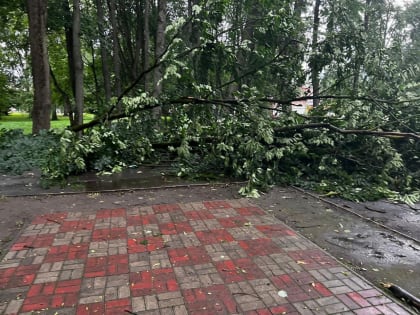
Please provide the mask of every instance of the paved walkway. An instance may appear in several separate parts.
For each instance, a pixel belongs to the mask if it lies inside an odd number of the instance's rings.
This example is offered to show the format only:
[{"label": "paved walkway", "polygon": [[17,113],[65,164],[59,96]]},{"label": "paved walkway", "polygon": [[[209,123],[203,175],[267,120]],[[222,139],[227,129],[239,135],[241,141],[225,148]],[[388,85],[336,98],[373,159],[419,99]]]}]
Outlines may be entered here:
[{"label": "paved walkway", "polygon": [[113,314],[160,314],[164,315],[177,314],[318,314],[410,314],[367,282],[339,264],[327,254],[269,214],[243,200],[231,200],[196,203],[161,205],[123,209],[102,210],[89,213],[56,213],[38,217],[27,227],[0,264],[0,314]]}]

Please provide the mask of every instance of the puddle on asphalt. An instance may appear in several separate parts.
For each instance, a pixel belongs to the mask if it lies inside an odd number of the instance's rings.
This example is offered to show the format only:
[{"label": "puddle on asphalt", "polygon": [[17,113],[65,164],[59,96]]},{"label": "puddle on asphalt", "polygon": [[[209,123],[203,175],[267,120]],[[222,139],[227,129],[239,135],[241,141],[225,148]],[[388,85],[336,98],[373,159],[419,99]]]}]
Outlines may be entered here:
[{"label": "puddle on asphalt", "polygon": [[93,191],[114,190],[121,189],[140,188],[157,187],[165,185],[180,185],[190,183],[191,182],[170,174],[172,170],[164,168],[142,168],[141,170],[137,169],[128,169],[116,174],[106,175],[99,176],[95,174],[87,174],[76,178],[71,181],[73,186],[79,187],[84,191]]},{"label": "puddle on asphalt", "polygon": [[159,166],[155,167],[144,166],[140,168],[132,168],[126,169],[119,173],[105,175],[101,175],[91,172],[77,176],[70,177],[64,185],[52,185],[47,187],[41,182],[39,173],[33,172],[28,172],[19,176],[13,176],[1,175],[0,188],[0,194],[7,196],[13,195],[17,196],[26,195],[32,195],[49,193],[72,192],[82,192],[109,191],[123,189],[132,189],[182,185],[206,183],[210,181],[202,180],[193,181],[175,176],[173,169]]}]

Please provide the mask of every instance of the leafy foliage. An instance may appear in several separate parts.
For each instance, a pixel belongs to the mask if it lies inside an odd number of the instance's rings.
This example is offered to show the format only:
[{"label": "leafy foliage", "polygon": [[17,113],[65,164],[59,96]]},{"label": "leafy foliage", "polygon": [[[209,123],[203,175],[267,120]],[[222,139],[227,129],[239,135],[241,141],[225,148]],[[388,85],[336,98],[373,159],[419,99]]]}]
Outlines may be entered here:
[{"label": "leafy foliage", "polygon": [[[116,172],[128,166],[171,159],[179,176],[214,178],[220,176],[247,180],[248,184],[240,190],[242,194],[254,197],[274,184],[292,184],[355,200],[375,199],[385,197],[412,203],[420,198],[420,162],[418,141],[351,134],[341,134],[325,128],[296,128],[305,124],[328,123],[345,130],[399,131],[417,134],[420,129],[419,101],[418,14],[420,7],[417,0],[403,13],[389,2],[352,0],[323,1],[320,16],[321,32],[313,51],[304,38],[311,25],[304,17],[310,14],[308,1],[258,1],[254,0],[168,1],[166,45],[162,56],[156,56],[158,7],[151,6],[150,34],[141,34],[145,9],[137,1],[117,2],[118,30],[109,25],[105,34],[97,34],[95,2],[85,2],[82,35],[86,79],[84,88],[86,108],[97,113],[100,124],[78,136],[70,131],[30,137],[4,132],[1,137],[2,171],[17,172],[33,167],[40,167],[46,179],[63,179],[70,175],[92,170],[99,172]],[[58,85],[72,98],[72,78],[68,70],[67,39],[63,31],[64,23],[61,1],[51,1],[49,11],[50,62],[58,82],[53,97],[54,102],[63,103],[63,93],[58,93]],[[325,100],[306,117],[287,110],[290,102],[275,104],[271,99],[288,100],[299,96],[299,89],[307,79],[308,66],[321,74],[321,90],[334,96],[350,95],[354,98],[331,97]],[[114,31],[117,35],[121,58],[123,95],[112,95],[111,104],[102,97],[102,81],[106,78],[103,66],[114,66],[111,35]],[[15,52],[25,52],[22,25],[4,29],[3,33],[16,33],[15,46],[0,58],[8,63],[8,69],[19,69],[13,65]],[[285,105],[278,117],[273,118],[271,108]],[[150,35],[152,44],[144,49],[142,39],[145,35]],[[29,86],[22,75],[19,83],[27,95]],[[152,89],[156,81],[164,88],[158,93]],[[111,17],[105,6],[105,22]],[[8,91],[0,90],[1,95],[10,96]],[[114,122],[107,119],[123,116]],[[6,71],[0,81],[8,79]],[[29,152],[35,152],[30,163]],[[115,69],[110,78],[117,78]],[[158,107],[162,115],[155,115]],[[20,16],[11,14],[18,21]]]},{"label": "leafy foliage", "polygon": [[122,121],[111,126],[111,128],[105,128],[93,129],[84,135],[79,137],[69,130],[64,131],[60,136],[60,140],[50,147],[46,159],[41,166],[44,178],[48,180],[63,180],[68,176],[74,174],[79,174],[91,170],[104,173],[115,172],[120,172],[124,167],[141,164],[144,158],[152,153],[152,149],[149,140],[139,133],[141,128],[137,129],[133,124],[129,128],[126,122]]},{"label": "leafy foliage", "polygon": [[45,161],[49,148],[57,143],[58,137],[52,133],[44,132],[36,136],[28,135],[24,135],[22,130],[18,129],[12,130],[0,129],[0,173],[16,174],[20,174],[26,171],[31,171],[35,169],[39,169],[40,165]]}]

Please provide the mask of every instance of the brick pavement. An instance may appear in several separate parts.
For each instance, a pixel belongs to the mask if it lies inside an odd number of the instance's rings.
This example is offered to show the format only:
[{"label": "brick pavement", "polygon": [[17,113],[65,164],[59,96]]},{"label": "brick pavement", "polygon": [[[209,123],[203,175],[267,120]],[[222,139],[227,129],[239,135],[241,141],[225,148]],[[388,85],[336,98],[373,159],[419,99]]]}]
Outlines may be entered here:
[{"label": "brick pavement", "polygon": [[24,231],[0,264],[0,314],[13,314],[160,314],[164,315],[199,314],[303,314],[411,314],[361,278],[338,263],[323,251],[272,216],[244,200],[230,200],[103,210],[86,213],[56,213],[37,217]]}]

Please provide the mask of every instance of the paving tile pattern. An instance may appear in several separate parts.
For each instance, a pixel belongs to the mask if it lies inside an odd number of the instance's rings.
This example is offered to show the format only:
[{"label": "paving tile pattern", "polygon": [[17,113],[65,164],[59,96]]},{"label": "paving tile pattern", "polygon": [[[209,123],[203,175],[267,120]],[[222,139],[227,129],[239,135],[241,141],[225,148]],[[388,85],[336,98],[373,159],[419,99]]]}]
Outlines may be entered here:
[{"label": "paving tile pattern", "polygon": [[410,313],[350,271],[339,264],[327,254],[269,214],[243,200],[231,200],[103,210],[86,213],[56,213],[37,217],[25,230],[0,264],[0,314],[162,314],[248,314],[401,314]]}]

